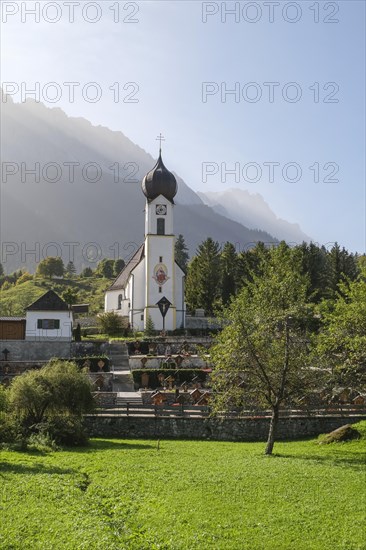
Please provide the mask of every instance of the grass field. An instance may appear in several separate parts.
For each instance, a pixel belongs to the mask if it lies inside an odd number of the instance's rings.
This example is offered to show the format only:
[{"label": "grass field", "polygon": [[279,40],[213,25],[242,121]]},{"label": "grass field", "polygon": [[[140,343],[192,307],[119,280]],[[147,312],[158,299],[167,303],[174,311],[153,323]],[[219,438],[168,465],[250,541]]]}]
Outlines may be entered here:
[{"label": "grass field", "polygon": [[[157,549],[314,550],[366,550],[366,480],[365,461],[366,437],[360,441],[322,445],[309,441],[276,443],[274,457],[263,456],[264,444],[187,441],[161,441],[159,451],[156,441],[128,440],[93,440],[90,447],[43,454],[0,451],[0,549],[123,549],[150,550]],[[366,436],[366,422],[362,422],[363,430]]]}]

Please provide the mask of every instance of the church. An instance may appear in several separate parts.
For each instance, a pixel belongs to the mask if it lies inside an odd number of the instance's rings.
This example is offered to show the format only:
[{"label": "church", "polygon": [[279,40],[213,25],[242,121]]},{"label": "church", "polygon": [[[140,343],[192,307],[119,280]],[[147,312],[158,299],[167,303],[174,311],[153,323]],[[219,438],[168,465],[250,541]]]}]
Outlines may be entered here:
[{"label": "church", "polygon": [[163,330],[170,331],[185,327],[185,313],[184,290],[185,273],[175,260],[174,209],[174,198],[177,192],[177,182],[175,176],[165,167],[159,147],[159,157],[155,165],[142,180],[142,190],[146,198],[145,217],[145,240],[106,292],[105,297],[105,312],[114,312],[126,319],[133,330],[144,330],[149,319],[153,322],[155,330]]}]

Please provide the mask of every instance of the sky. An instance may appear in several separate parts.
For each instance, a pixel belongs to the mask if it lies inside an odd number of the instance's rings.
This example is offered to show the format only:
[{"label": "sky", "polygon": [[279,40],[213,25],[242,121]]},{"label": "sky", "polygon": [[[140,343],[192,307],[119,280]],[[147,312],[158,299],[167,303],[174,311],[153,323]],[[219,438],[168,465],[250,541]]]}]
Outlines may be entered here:
[{"label": "sky", "polygon": [[[121,131],[134,142],[156,157],[158,149],[157,135],[161,132],[165,137],[163,156],[165,164],[179,175],[196,191],[220,191],[230,188],[246,189],[252,193],[260,193],[279,217],[298,224],[316,242],[329,246],[336,241],[352,251],[365,252],[366,244],[365,219],[365,5],[364,1],[314,2],[300,1],[248,2],[152,1],[126,2],[108,1],[7,2],[1,0],[1,83],[17,103],[33,95],[28,91],[39,87],[38,99],[50,107],[61,107],[69,116],[84,117],[93,123]],[[76,82],[72,99],[70,82]]]}]

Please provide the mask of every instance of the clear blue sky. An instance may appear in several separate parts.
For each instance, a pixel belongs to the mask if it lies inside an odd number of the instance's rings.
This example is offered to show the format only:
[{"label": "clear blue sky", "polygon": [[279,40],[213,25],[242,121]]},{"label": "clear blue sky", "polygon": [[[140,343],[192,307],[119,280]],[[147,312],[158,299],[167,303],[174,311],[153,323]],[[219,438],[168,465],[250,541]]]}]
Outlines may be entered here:
[{"label": "clear blue sky", "polygon": [[[81,9],[91,2],[81,2],[75,8],[74,23],[70,23],[68,8],[60,0],[58,13],[52,8],[35,23],[34,16],[21,12],[21,2],[3,2],[1,81],[43,85],[54,80],[62,87],[62,97],[53,105],[64,109],[69,115],[86,117],[94,124],[120,130],[132,140],[155,156],[157,152],[156,136],[160,131],[165,135],[164,158],[168,167],[180,174],[193,189],[205,191],[237,187],[261,193],[278,216],[300,224],[303,230],[317,241],[324,244],[336,241],[354,251],[365,252],[365,3],[361,1],[277,3],[274,7],[273,23],[269,21],[269,7],[262,2],[239,2],[239,22],[231,15],[222,23],[221,2],[177,1],[119,2],[120,22],[114,23],[116,1],[100,1],[100,20],[94,23],[84,21]],[[255,183],[228,176],[222,183],[221,172],[202,181],[202,164],[206,162],[231,167],[238,162],[241,169],[248,163],[258,163],[263,170],[261,179]],[[76,90],[76,101],[71,103],[64,82],[98,82],[103,94],[100,101],[88,104]],[[135,82],[138,86],[137,103],[113,102],[113,92],[107,88],[115,83]],[[202,82],[215,82],[219,88],[233,88],[238,82],[241,95],[238,103],[231,94],[222,102],[219,92],[202,101]],[[299,182],[285,182],[280,171],[288,162],[295,162],[303,169]],[[284,85],[294,81],[302,94],[300,101],[292,103],[283,99]],[[322,181],[332,172],[332,164],[323,170],[325,163],[334,163],[339,166],[338,183]],[[278,162],[274,181],[270,183],[265,162]],[[322,87],[331,81],[340,88],[332,97],[339,102],[325,103],[324,98],[336,89],[333,85]],[[272,103],[265,82],[277,82]],[[308,168],[318,162],[320,170],[320,182],[314,182],[314,170]],[[252,98],[255,90],[262,91],[262,98],[254,104],[242,97]],[[4,23],[4,5],[8,11],[20,10]],[[89,7],[85,15],[91,19],[98,15],[94,7]],[[319,102],[314,102],[315,88],[308,88],[319,82]],[[203,23],[203,12],[217,9],[218,13],[207,16],[207,22]],[[59,17],[59,21],[53,24],[45,20]],[[233,8],[236,2],[226,2],[226,8]],[[123,18],[136,19],[135,23],[123,22]],[[290,86],[288,93],[291,98],[296,90]],[[121,90],[122,98],[133,90]],[[250,82],[256,83],[255,87],[245,87]],[[340,21],[326,24],[325,19]],[[300,19],[291,24],[287,19]],[[36,2],[27,2],[30,9]],[[21,101],[18,93],[13,100]]]}]

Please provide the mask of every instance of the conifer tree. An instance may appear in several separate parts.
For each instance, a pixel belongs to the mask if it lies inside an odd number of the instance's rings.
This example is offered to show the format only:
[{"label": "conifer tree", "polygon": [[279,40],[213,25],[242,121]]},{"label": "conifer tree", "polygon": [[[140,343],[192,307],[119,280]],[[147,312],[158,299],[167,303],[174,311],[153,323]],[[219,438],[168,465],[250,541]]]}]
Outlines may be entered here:
[{"label": "conifer tree", "polygon": [[180,267],[184,270],[187,271],[188,259],[189,261],[188,247],[186,246],[184,238],[182,234],[179,234],[176,240],[175,245],[175,259]]},{"label": "conifer tree", "polygon": [[192,309],[199,308],[203,308],[208,316],[214,313],[214,304],[221,298],[221,268],[219,244],[210,237],[200,244],[197,250],[197,254],[189,265],[186,283],[186,299],[188,306]]}]

